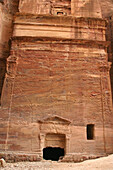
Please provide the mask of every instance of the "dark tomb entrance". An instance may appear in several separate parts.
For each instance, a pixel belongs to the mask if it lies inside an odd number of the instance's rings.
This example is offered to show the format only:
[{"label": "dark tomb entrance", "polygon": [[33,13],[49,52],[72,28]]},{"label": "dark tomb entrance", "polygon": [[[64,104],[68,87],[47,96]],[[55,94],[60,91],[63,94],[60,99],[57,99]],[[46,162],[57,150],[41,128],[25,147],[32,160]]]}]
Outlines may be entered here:
[{"label": "dark tomb entrance", "polygon": [[44,148],[43,151],[43,158],[46,160],[58,161],[61,156],[63,159],[64,153],[64,149],[59,147],[46,147],[48,148]]},{"label": "dark tomb entrance", "polygon": [[46,134],[45,141],[45,147],[43,149],[43,158],[46,160],[58,161],[59,159],[60,157],[60,159],[63,158],[63,157],[65,153],[65,146],[66,142],[65,135],[63,134],[56,134],[52,133],[54,134],[49,133],[51,134]]}]

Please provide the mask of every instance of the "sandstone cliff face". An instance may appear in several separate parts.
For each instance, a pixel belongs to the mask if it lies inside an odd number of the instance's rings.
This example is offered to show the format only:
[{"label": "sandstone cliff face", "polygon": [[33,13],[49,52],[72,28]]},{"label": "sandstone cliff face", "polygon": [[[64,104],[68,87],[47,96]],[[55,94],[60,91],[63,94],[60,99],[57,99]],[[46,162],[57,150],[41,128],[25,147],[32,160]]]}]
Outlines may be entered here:
[{"label": "sandstone cliff face", "polygon": [[[1,27],[1,48],[4,47],[2,51],[1,58],[4,61],[0,68],[4,68],[1,84],[2,88],[5,69],[5,61],[7,57],[7,71],[2,96],[1,118],[0,129],[0,149],[7,151],[23,151],[42,153],[43,148],[45,147],[44,142],[46,135],[50,133],[65,134],[67,140],[62,142],[66,143],[66,153],[85,153],[98,155],[113,152],[112,137],[112,107],[109,74],[109,66],[107,52],[107,43],[105,38],[106,22],[101,17],[101,10],[99,6],[99,1],[88,0],[84,0],[84,2],[77,0],[56,1],[20,0],[19,7],[20,14],[16,14],[14,20],[12,16],[18,9],[18,1],[5,0],[1,5],[3,17],[1,18],[3,29]],[[88,141],[86,135],[86,128],[88,124],[92,124],[96,126],[95,131],[95,140],[91,141]],[[106,9],[104,14],[105,2],[101,1],[102,13],[103,17],[107,17],[110,15]],[[71,121],[71,127],[65,128],[66,119]],[[9,48],[9,40],[12,36],[12,41],[11,48]],[[51,118],[57,114],[57,122],[54,117],[53,121],[51,123]],[[70,8],[72,8],[73,17],[70,16],[71,12]],[[45,119],[48,115],[50,122]],[[10,23],[8,19],[4,19],[6,16],[10,19]],[[68,15],[66,16],[54,16],[56,15]],[[112,11],[111,5],[109,10]],[[14,24],[12,28],[12,20]],[[43,123],[40,126],[39,122]],[[68,135],[67,132],[68,128],[69,128]],[[27,13],[33,14],[31,15],[25,13]],[[42,14],[48,14],[43,16]]]},{"label": "sandstone cliff face", "polygon": [[108,59],[111,63],[110,75],[111,79],[112,96],[113,99],[113,0],[106,0],[108,1],[104,0],[99,0],[100,2],[102,13],[102,17],[106,19],[107,19],[108,23],[107,22],[106,37],[107,41],[111,42],[110,43],[109,47],[108,48]]},{"label": "sandstone cliff face", "polygon": [[13,18],[13,14],[15,14],[18,10],[18,1],[16,0],[17,1],[4,0],[4,3],[0,3],[0,24],[1,22],[0,27],[0,58],[7,58],[9,54],[8,53],[9,49],[9,45],[8,43],[10,38],[12,34],[13,24],[12,26]]},{"label": "sandstone cliff face", "polygon": [[112,15],[113,11],[113,0],[99,0],[102,12],[102,16],[104,17],[108,17]]},{"label": "sandstone cliff face", "polygon": [[13,23],[13,14],[18,11],[18,0],[5,0],[0,2],[0,95],[1,97],[3,83],[6,70],[6,59],[9,55],[10,44],[9,40],[10,40],[12,33],[13,25],[12,21]]}]

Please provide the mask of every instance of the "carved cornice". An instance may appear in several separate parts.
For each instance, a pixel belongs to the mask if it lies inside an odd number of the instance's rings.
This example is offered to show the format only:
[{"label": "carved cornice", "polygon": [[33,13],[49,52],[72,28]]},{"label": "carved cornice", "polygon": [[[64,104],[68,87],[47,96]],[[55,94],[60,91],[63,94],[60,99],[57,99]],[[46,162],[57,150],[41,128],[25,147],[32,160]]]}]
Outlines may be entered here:
[{"label": "carved cornice", "polygon": [[91,46],[95,46],[104,47],[108,47],[110,43],[110,41],[99,41],[80,39],[68,39],[58,38],[42,37],[25,37],[21,36],[23,37],[12,37],[12,41],[16,43],[23,42],[27,42],[31,43],[30,42],[34,43],[38,43],[42,42],[40,43],[56,44],[68,44],[83,45],[88,47]]},{"label": "carved cornice", "polygon": [[89,17],[77,17],[72,15],[68,16],[57,16],[46,14],[41,15],[43,14],[31,14],[27,13],[29,14],[25,13],[20,13],[18,11],[14,17],[16,20],[16,18],[27,19],[25,20],[29,19],[33,19],[46,18],[46,19],[49,18],[50,19],[55,18],[53,19],[61,18],[69,21],[67,22],[70,22],[70,20],[74,20],[73,19],[77,21],[100,21],[101,22],[102,21],[106,23],[107,23],[107,20],[102,18],[97,18],[91,17],[93,18]]}]

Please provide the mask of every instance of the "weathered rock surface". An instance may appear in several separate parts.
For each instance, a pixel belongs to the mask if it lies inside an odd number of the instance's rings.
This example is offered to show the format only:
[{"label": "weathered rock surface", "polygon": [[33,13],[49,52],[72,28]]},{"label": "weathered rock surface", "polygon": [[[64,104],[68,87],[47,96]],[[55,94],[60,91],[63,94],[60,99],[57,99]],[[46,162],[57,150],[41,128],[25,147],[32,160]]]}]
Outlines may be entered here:
[{"label": "weathered rock surface", "polygon": [[[110,68],[110,64],[108,58],[107,48],[109,44],[106,40],[106,21],[102,19],[102,15],[108,17],[108,10],[103,14],[105,2],[100,8],[99,1],[95,0],[87,0],[83,2],[79,0],[53,1],[20,0],[19,7],[19,13],[15,14],[14,19],[12,19],[12,15],[17,11],[18,2],[15,0],[16,8],[13,1],[8,1],[3,5],[1,9],[8,9],[5,15],[4,11],[0,13],[11,18],[9,25],[8,20],[4,21],[4,17],[1,17],[2,24],[4,29],[1,28],[1,41],[3,49],[1,56],[1,67],[3,71],[1,73],[1,91],[2,93],[0,114],[1,112],[0,137],[0,150],[7,154],[1,153],[3,155],[17,161],[24,160],[40,160],[43,156],[43,149],[47,147],[63,147],[66,154],[64,160],[76,161],[85,159],[90,157],[92,158],[108,154],[113,153],[112,137],[113,119],[111,91],[109,72]],[[89,140],[87,131],[88,125],[93,125],[91,132],[93,137]],[[11,36],[10,53],[8,43]],[[7,69],[4,65],[7,57]],[[5,80],[3,80],[5,71],[6,69]],[[4,27],[5,23],[10,26]],[[12,27],[12,20],[13,22],[13,30]],[[109,51],[109,54],[113,52]],[[108,35],[110,34],[109,30]]]}]

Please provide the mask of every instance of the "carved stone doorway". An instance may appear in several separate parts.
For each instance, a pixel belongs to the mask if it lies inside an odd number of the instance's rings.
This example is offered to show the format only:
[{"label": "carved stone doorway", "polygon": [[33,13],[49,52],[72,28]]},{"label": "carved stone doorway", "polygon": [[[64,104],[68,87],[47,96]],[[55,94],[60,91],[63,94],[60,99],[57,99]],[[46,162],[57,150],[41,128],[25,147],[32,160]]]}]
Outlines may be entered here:
[{"label": "carved stone doorway", "polygon": [[52,133],[54,134],[46,134],[45,139],[45,148],[43,150],[43,158],[47,160],[58,161],[61,156],[63,158],[65,152],[66,140],[66,139],[64,134],[56,134]]},{"label": "carved stone doorway", "polygon": [[40,127],[40,151],[42,159],[43,157],[43,153],[44,149],[49,147],[54,148],[60,148],[64,150],[64,155],[69,154],[70,152],[70,135],[71,137],[70,124],[71,122],[69,120],[62,118],[58,116],[52,116],[50,117],[49,117],[39,121]]}]

